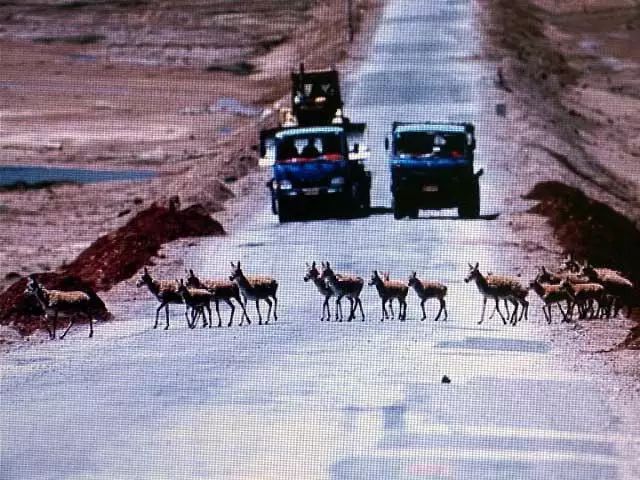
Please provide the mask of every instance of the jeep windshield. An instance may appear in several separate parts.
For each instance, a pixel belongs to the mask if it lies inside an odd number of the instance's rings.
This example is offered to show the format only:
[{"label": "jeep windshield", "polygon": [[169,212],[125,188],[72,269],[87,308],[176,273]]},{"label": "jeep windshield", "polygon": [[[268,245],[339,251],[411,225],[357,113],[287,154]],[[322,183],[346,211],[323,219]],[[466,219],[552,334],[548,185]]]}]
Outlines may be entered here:
[{"label": "jeep windshield", "polygon": [[463,157],[465,153],[466,135],[458,133],[412,132],[409,131],[396,134],[395,146],[396,154],[401,157],[417,157],[421,158],[444,157]]},{"label": "jeep windshield", "polygon": [[299,163],[317,160],[337,161],[344,159],[342,141],[343,137],[338,132],[323,132],[320,133],[289,135],[283,137],[277,145],[276,162],[281,163]]}]

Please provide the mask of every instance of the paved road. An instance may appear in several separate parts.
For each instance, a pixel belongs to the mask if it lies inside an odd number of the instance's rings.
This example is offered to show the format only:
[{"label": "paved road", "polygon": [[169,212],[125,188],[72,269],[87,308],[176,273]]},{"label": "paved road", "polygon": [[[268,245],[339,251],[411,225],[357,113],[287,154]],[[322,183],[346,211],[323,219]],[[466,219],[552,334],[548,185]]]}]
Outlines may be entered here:
[{"label": "paved road", "polygon": [[[240,259],[251,273],[271,273],[279,279],[281,296],[280,320],[271,326],[189,331],[177,313],[171,331],[151,331],[151,302],[144,302],[125,313],[128,321],[97,327],[97,337],[89,342],[81,330],[64,341],[10,353],[3,368],[0,422],[2,436],[1,479],[219,479],[551,479],[616,479],[618,460],[614,446],[616,419],[589,381],[564,368],[534,321],[512,328],[490,322],[477,326],[480,300],[473,286],[463,284],[467,260],[496,267],[520,253],[505,220],[460,221],[446,214],[399,222],[384,212],[367,219],[314,221],[280,226],[268,210],[267,196],[241,231],[223,240],[211,239],[190,250],[186,263],[204,275],[229,275],[228,260]],[[369,121],[373,149],[374,205],[389,206],[388,179],[380,141],[393,119],[470,119],[481,124],[486,113],[478,93],[491,87],[487,76],[469,61],[475,44],[472,3],[467,0],[390,0],[366,61],[349,81],[351,118]],[[367,322],[319,323],[320,299],[312,286],[302,282],[306,260],[331,260],[337,270],[369,275],[372,268],[389,269],[395,277],[406,277],[411,270],[449,284],[449,322],[421,322],[415,297],[411,298],[407,322],[379,322],[379,305],[372,287],[364,292]],[[501,167],[486,161],[489,173],[484,179],[485,214],[501,213]],[[453,380],[450,385],[439,382],[445,373]],[[489,149],[480,142],[480,161]]]}]

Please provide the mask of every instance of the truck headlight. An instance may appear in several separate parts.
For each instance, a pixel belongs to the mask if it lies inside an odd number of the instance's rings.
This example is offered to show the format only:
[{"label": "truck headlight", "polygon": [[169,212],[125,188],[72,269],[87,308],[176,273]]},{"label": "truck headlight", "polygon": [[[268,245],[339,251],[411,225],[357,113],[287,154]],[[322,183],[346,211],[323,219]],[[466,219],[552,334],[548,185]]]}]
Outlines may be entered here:
[{"label": "truck headlight", "polygon": [[278,188],[281,190],[290,190],[293,188],[292,183],[288,180],[284,179],[286,180],[280,180],[278,183]]},{"label": "truck headlight", "polygon": [[343,177],[335,177],[331,179],[330,184],[332,186],[341,186],[345,184],[345,178]]}]

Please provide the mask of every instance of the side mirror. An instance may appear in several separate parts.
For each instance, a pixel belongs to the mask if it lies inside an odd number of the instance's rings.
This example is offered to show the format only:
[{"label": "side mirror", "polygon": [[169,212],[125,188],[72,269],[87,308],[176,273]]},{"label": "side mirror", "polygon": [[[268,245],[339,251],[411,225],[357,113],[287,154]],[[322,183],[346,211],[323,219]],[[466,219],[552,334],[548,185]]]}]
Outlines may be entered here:
[{"label": "side mirror", "polygon": [[484,170],[485,169],[481,168],[473,175],[477,178],[478,178],[484,174]]},{"label": "side mirror", "polygon": [[352,152],[356,154],[359,153],[360,147],[359,149],[359,145],[358,143],[354,143],[353,147]]},{"label": "side mirror", "polygon": [[385,137],[384,142],[384,146],[385,150],[389,150],[389,141],[388,137]]}]

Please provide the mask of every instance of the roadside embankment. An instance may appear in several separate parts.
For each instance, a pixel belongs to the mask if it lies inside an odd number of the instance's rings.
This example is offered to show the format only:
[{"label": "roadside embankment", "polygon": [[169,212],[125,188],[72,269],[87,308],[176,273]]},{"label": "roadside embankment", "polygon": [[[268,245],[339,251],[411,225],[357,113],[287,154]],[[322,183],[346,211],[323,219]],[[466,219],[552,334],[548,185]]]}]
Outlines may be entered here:
[{"label": "roadside embankment", "polygon": [[[113,285],[131,276],[150,261],[165,243],[184,237],[223,235],[224,231],[220,223],[213,219],[201,205],[193,205],[181,210],[173,202],[168,208],[154,204],[139,213],[123,226],[112,232],[99,238],[79,255],[72,263],[60,267],[57,272],[50,272],[35,276],[47,289],[78,290],[88,293],[95,303],[96,309],[102,318],[108,317],[107,308],[95,292],[109,290]],[[0,294],[0,324],[12,327],[24,335],[32,333],[41,326],[42,312],[36,301],[24,295],[27,280],[23,278],[12,284],[7,290]]]},{"label": "roadside embankment", "polygon": [[[0,304],[0,324],[15,323],[15,304],[28,274],[46,272],[42,279],[47,288],[80,285],[104,292],[149,262],[163,244],[185,236],[222,234],[223,227],[214,217],[225,209],[224,203],[240,193],[239,180],[257,167],[258,159],[255,151],[259,130],[273,121],[274,106],[289,90],[289,72],[303,60],[309,68],[324,68],[346,60],[349,50],[364,45],[383,0],[354,0],[352,20],[355,42],[349,45],[346,9],[343,0],[309,0],[226,3],[222,2],[122,2],[118,4],[75,2],[68,6],[52,0],[30,4],[0,4],[0,66],[7,81],[1,81],[3,130],[0,141],[3,163],[17,165],[152,172],[147,180],[91,183],[40,183],[37,187],[0,189],[0,290],[8,287]],[[185,209],[178,212],[163,207],[176,195]],[[19,331],[29,334],[35,324],[27,318]]]},{"label": "roadside embankment", "polygon": [[[530,212],[547,217],[558,242],[566,252],[570,252],[580,259],[587,259],[595,265],[606,265],[620,271],[636,285],[637,298],[640,298],[640,256],[632,254],[640,244],[640,232],[635,223],[606,204],[588,197],[580,190],[562,183],[550,181],[539,183],[524,197],[529,200],[538,200],[538,204],[531,208]],[[626,338],[619,346],[630,348],[640,348],[640,327],[633,327]]]},{"label": "roadside embankment", "polygon": [[542,182],[533,188],[527,198],[541,200],[533,212],[547,216],[562,248],[596,264],[612,266],[629,274],[637,284],[640,279],[637,249],[639,236],[637,226],[640,215],[640,145],[637,140],[640,136],[640,54],[632,47],[640,41],[640,5],[631,1],[548,2],[544,0],[482,0],[488,21],[486,28],[490,51],[500,61],[495,84],[503,90],[511,118],[520,125],[520,157]]}]

